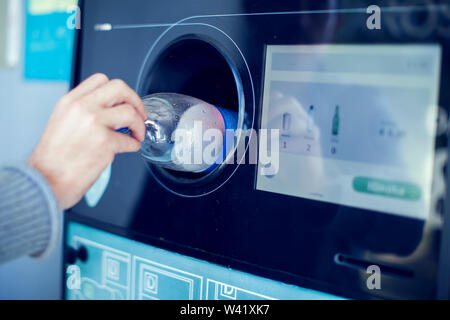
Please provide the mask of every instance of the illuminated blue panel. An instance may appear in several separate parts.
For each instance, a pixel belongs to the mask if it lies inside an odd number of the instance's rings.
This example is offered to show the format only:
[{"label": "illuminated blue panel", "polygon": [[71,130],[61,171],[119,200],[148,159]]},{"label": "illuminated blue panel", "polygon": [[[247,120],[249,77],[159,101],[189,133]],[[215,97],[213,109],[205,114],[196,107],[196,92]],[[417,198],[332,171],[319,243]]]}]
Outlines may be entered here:
[{"label": "illuminated blue panel", "polygon": [[70,299],[130,299],[171,300],[249,300],[272,299],[306,299],[310,300],[321,299],[342,299],[335,296],[312,290],[289,285],[221,267],[213,264],[150,246],[76,223],[70,223],[67,232],[67,244],[75,248],[82,246],[86,247],[88,254],[88,259],[85,263],[78,261],[76,265],[67,266],[66,297]]},{"label": "illuminated blue panel", "polygon": [[68,21],[73,14],[66,11],[77,1],[71,0],[58,1],[26,0],[26,24],[24,52],[25,61],[24,74],[25,79],[30,80],[68,81],[70,78],[73,48],[74,30],[68,27]]}]

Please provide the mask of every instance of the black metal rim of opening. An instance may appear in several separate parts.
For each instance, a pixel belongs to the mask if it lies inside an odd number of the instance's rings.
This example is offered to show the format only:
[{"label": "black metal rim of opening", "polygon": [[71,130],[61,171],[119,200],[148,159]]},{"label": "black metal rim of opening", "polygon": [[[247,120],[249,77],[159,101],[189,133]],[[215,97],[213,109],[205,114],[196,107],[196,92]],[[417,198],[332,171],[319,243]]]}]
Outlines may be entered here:
[{"label": "black metal rim of opening", "polygon": [[[170,57],[172,51],[184,45],[193,45],[214,52],[215,57],[227,70],[232,76],[238,109],[238,129],[253,128],[255,112],[254,98],[251,100],[250,90],[254,91],[250,72],[247,77],[244,66],[243,57],[241,52],[229,45],[232,40],[210,28],[202,26],[191,26],[188,33],[185,28],[172,30],[160,41],[152,47],[152,52],[144,62],[137,90],[140,95],[146,95],[152,92],[152,82],[155,73],[159,71],[161,62]],[[185,174],[175,173],[152,165],[146,162],[148,169],[158,183],[170,192],[183,197],[199,197],[212,193],[226,183],[236,171],[241,159],[237,159],[238,163],[234,165],[228,165],[225,161],[213,171],[207,174]],[[227,157],[234,157],[237,146],[245,137],[241,134],[236,140],[233,148]],[[245,103],[250,100],[250,104]],[[253,119],[251,123],[247,121]],[[249,141],[245,145],[246,149]]]}]

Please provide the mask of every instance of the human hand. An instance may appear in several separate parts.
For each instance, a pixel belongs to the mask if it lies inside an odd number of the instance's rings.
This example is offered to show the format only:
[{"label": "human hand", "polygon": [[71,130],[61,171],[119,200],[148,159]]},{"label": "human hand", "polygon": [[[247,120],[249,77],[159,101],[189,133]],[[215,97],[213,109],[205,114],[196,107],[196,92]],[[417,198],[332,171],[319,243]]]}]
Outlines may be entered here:
[{"label": "human hand", "polygon": [[[58,102],[40,141],[29,160],[29,165],[37,170],[46,178],[53,189],[61,209],[68,209],[77,203],[84,195],[98,178],[105,168],[112,163],[116,154],[138,151],[145,136],[146,127],[144,123],[147,117],[143,102],[138,95],[121,80],[109,80],[104,74],[95,74],[81,84],[66,95]],[[115,131],[125,127],[130,129],[132,137]]]}]

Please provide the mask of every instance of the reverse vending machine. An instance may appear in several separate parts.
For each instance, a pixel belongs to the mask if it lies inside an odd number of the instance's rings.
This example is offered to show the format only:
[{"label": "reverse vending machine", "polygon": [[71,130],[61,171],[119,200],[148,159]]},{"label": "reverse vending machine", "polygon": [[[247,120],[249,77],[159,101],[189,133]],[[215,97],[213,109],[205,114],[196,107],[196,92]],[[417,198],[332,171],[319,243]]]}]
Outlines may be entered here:
[{"label": "reverse vending machine", "polygon": [[447,200],[448,114],[450,103],[450,4],[446,1],[362,1],[272,1],[258,0],[200,1],[93,0],[80,2],[81,26],[76,35],[72,87],[97,71],[123,79],[143,97],[155,93],[175,93],[195,97],[236,115],[235,129],[226,161],[205,172],[197,173],[173,171],[148,162],[138,153],[118,156],[80,203],[68,212],[65,227],[64,293],[67,299],[443,299],[449,298],[450,214]]}]

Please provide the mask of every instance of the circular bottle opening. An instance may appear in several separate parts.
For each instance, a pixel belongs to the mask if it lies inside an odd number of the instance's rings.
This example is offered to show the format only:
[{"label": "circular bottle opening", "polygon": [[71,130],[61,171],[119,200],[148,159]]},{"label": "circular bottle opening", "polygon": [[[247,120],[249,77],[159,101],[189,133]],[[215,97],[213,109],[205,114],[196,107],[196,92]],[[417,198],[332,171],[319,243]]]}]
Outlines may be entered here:
[{"label": "circular bottle opening", "polygon": [[[238,127],[242,129],[244,110],[241,81],[235,69],[227,59],[215,46],[204,40],[188,38],[179,40],[167,46],[158,57],[150,69],[143,88],[144,94],[163,93],[177,93],[195,97],[213,105],[233,111],[239,114]],[[177,172],[151,165],[153,169],[166,178],[178,183],[194,183],[207,182],[221,171],[225,165],[223,164],[212,171],[207,173],[197,173]]]}]

